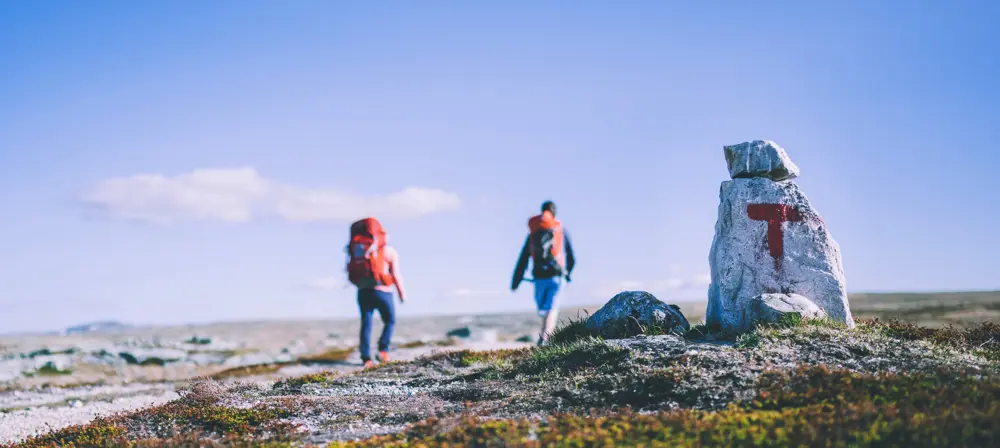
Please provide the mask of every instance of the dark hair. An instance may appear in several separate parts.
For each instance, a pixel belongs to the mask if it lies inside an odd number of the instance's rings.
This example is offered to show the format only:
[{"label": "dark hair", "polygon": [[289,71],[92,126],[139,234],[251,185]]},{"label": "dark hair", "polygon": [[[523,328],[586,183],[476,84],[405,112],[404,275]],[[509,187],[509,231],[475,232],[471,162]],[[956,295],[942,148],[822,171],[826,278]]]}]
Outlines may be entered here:
[{"label": "dark hair", "polygon": [[541,209],[541,210],[544,214],[544,212],[549,211],[554,217],[556,213],[556,208],[555,204],[551,201],[546,201],[542,204]]}]

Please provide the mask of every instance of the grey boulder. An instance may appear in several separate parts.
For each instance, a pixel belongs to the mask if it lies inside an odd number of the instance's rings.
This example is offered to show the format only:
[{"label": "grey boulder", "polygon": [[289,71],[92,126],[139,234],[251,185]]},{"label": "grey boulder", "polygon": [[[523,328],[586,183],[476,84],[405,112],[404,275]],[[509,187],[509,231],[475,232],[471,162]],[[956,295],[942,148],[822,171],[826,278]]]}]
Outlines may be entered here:
[{"label": "grey boulder", "polygon": [[786,154],[785,150],[772,141],[756,140],[735,145],[725,146],[724,151],[731,178],[765,178],[776,181],[793,179],[799,175],[799,169]]},{"label": "grey boulder", "polygon": [[145,366],[151,365],[158,366],[162,366],[180,361],[186,359],[187,355],[186,351],[166,348],[155,348],[153,349],[135,349],[119,352],[119,357],[124,360],[129,364]]},{"label": "grey boulder", "polygon": [[786,294],[773,293],[759,295],[751,299],[749,309],[753,322],[757,324],[780,324],[785,323],[794,316],[802,320],[816,320],[826,318],[826,313],[818,306],[807,298],[798,294]]},{"label": "grey boulder", "polygon": [[456,328],[451,330],[446,333],[446,337],[451,338],[470,338],[472,334],[472,329],[468,326]]},{"label": "grey boulder", "polygon": [[720,190],[720,202],[714,238],[709,257],[711,277],[706,322],[714,331],[739,332],[749,330],[753,323],[748,312],[751,300],[760,295],[769,293],[798,294],[807,298],[821,308],[831,320],[843,323],[850,327],[854,325],[849,307],[840,249],[823,220],[793,181],[774,182],[764,177],[724,181]]},{"label": "grey boulder", "polygon": [[642,291],[626,291],[618,294],[587,320],[586,327],[593,333],[609,339],[629,337],[645,333],[655,328],[663,333],[683,334],[690,329],[690,325],[677,306],[664,303],[648,292]]}]

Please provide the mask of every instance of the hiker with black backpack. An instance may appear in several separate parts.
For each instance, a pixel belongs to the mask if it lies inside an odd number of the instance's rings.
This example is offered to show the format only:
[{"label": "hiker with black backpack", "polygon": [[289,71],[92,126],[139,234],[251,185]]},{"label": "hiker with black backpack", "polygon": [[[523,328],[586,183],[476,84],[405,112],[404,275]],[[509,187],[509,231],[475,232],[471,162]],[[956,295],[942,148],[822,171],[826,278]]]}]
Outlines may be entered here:
[{"label": "hiker with black backpack", "polygon": [[556,209],[554,202],[547,201],[541,205],[541,214],[531,217],[528,222],[529,234],[521,250],[512,279],[511,290],[515,292],[522,281],[530,259],[533,265],[532,272],[535,300],[538,312],[542,319],[542,328],[537,344],[541,346],[547,342],[558,321],[558,294],[564,277],[567,282],[571,281],[570,275],[575,265],[575,259],[570,241],[560,222],[555,219]]},{"label": "hiker with black backpack", "polygon": [[399,269],[399,256],[395,249],[387,244],[387,234],[379,221],[374,218],[365,218],[352,224],[350,228],[350,238],[347,247],[347,262],[346,267],[349,281],[358,288],[357,298],[361,314],[360,345],[361,358],[366,368],[374,365],[371,356],[370,337],[373,312],[378,311],[384,326],[378,342],[379,361],[385,363],[389,361],[388,355],[395,318],[393,296],[392,290],[395,286],[401,303],[405,301],[405,294]]}]

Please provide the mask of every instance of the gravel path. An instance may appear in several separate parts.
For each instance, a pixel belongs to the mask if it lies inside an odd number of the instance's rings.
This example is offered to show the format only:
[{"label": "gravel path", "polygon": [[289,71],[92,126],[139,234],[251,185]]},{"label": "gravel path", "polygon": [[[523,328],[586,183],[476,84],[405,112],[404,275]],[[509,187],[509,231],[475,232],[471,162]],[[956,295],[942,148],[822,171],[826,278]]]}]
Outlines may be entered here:
[{"label": "gravel path", "polygon": [[179,397],[171,388],[156,388],[148,390],[153,394],[144,393],[105,398],[104,400],[84,402],[82,400],[70,399],[64,401],[62,406],[45,406],[15,410],[0,414],[0,443],[17,441],[36,434],[43,433],[68,426],[85,423],[100,415],[106,415],[165,403]]},{"label": "gravel path", "polygon": [[[179,397],[170,383],[134,383],[123,386],[95,386],[72,388],[49,388],[37,390],[14,390],[0,393],[0,443],[18,441],[33,435],[48,432],[68,426],[86,423],[98,416],[133,410],[165,403]],[[410,349],[398,349],[393,352],[393,359],[401,361],[411,360],[434,352],[466,349],[485,350],[522,347],[527,344],[506,342],[484,343],[471,342],[451,347],[422,347]],[[361,369],[361,362],[357,354],[353,354],[345,363],[333,366],[289,366],[280,372],[282,377],[290,377],[323,370],[334,370],[346,373]],[[270,382],[275,378],[234,378],[230,381]],[[365,393],[376,393],[383,390],[373,385],[372,390]]]}]

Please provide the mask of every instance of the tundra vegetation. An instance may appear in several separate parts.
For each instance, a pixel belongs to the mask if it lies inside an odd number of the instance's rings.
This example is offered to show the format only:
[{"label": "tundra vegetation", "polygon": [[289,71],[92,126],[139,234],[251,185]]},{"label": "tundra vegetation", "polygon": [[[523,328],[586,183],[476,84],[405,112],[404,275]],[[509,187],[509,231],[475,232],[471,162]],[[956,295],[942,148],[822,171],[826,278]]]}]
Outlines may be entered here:
[{"label": "tundra vegetation", "polygon": [[894,320],[866,319],[851,330],[829,322],[790,318],[776,326],[760,327],[733,340],[720,340],[700,326],[683,335],[646,334],[626,339],[605,340],[592,336],[578,319],[563,325],[546,347],[481,352],[465,350],[443,351],[408,362],[394,362],[349,374],[318,373],[267,384],[223,385],[209,378],[193,383],[178,400],[148,409],[104,417],[10,445],[24,447],[77,446],[323,446],[346,447],[501,446],[914,446],[997,446],[1000,441],[1000,325],[988,321],[964,327],[925,327]]}]

